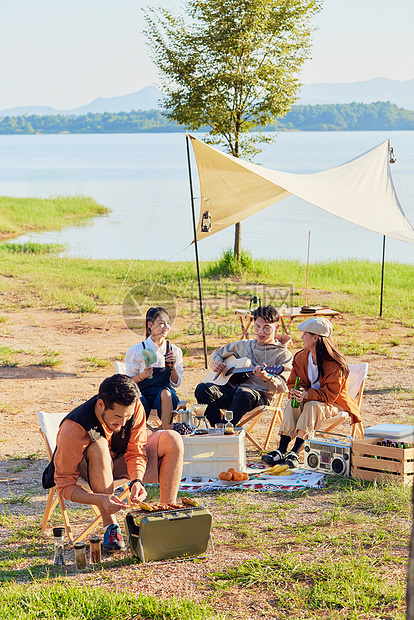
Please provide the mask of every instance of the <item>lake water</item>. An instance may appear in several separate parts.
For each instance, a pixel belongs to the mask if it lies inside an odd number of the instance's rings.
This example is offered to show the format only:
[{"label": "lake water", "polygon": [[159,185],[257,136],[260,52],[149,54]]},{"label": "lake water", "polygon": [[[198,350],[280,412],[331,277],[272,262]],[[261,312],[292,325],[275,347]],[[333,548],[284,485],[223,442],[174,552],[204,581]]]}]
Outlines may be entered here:
[{"label": "lake water", "polygon": [[[65,194],[81,194],[91,196],[111,210],[109,216],[99,217],[82,227],[72,227],[59,232],[26,235],[18,240],[65,243],[68,247],[67,255],[98,258],[193,260],[192,225],[185,138],[184,134],[108,134],[104,135],[66,135],[0,136],[0,191],[1,195],[46,197]],[[306,262],[308,230],[311,230],[311,261],[341,258],[368,258],[375,261],[381,261],[382,236],[347,222],[295,197],[291,196],[242,222],[242,245],[256,257],[275,258],[297,258]],[[393,180],[401,203],[410,221],[414,224],[414,131],[390,133],[384,132],[326,132],[280,133],[275,143],[267,145],[255,161],[269,168],[295,173],[311,173],[334,167],[356,157],[391,137],[398,162],[392,166]],[[199,242],[200,259],[218,258],[223,249],[233,246],[234,227]],[[414,263],[414,245],[387,238],[386,260]],[[199,196],[196,168],[193,162],[194,196]]]}]

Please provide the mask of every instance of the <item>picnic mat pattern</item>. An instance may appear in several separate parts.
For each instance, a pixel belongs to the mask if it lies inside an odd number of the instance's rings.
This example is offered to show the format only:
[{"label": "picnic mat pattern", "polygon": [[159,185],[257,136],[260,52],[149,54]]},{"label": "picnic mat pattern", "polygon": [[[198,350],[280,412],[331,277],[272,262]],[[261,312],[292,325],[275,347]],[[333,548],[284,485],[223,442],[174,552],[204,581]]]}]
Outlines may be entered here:
[{"label": "picnic mat pattern", "polygon": [[247,465],[247,471],[250,476],[250,480],[238,482],[230,481],[224,481],[207,477],[202,477],[200,482],[194,482],[192,477],[185,477],[181,480],[179,491],[188,492],[195,492],[239,490],[252,490],[260,492],[268,492],[287,491],[291,492],[301,490],[305,488],[322,488],[324,485],[324,474],[301,469],[295,469],[293,475],[285,476],[270,476],[261,472],[268,468],[261,464],[253,463]]}]

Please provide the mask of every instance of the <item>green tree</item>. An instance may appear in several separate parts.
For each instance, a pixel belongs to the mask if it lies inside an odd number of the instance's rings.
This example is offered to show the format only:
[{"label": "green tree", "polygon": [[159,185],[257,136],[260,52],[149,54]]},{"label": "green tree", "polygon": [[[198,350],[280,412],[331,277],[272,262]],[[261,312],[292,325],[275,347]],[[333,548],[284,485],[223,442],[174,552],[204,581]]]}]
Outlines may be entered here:
[{"label": "green tree", "polygon": [[[251,159],[261,150],[257,145],[270,140],[259,130],[287,113],[296,99],[300,84],[297,73],[310,53],[311,18],[321,9],[322,0],[186,0],[184,15],[178,15],[159,7],[147,7],[145,14],[147,25],[145,30],[154,61],[160,72],[162,89],[166,96],[163,102],[166,116],[191,130],[209,127],[209,137],[206,141],[212,144],[224,144],[233,156]],[[236,224],[235,255],[240,258],[240,224]],[[258,127],[258,133],[250,133]]]}]

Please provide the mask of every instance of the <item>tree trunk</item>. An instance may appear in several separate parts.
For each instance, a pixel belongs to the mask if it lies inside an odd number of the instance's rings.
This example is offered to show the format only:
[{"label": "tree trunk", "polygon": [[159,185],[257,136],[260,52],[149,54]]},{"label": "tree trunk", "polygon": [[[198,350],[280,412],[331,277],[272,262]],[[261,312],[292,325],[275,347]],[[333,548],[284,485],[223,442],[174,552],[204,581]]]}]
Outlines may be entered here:
[{"label": "tree trunk", "polygon": [[241,262],[241,226],[240,222],[239,222],[235,224],[235,229],[234,250],[234,255],[237,261]]},{"label": "tree trunk", "polygon": [[[407,584],[406,597],[407,607],[406,620],[414,620],[414,525],[413,523],[411,534],[409,552],[409,558],[407,576]],[[414,485],[413,487],[413,507],[414,505]]]},{"label": "tree trunk", "polygon": [[[241,263],[241,226],[240,222],[235,224],[234,252],[234,256],[237,261]],[[238,112],[236,121],[235,130],[235,136],[234,151],[233,155],[238,158],[239,156],[239,150],[240,142],[239,142],[241,122],[241,114],[242,113]]]}]

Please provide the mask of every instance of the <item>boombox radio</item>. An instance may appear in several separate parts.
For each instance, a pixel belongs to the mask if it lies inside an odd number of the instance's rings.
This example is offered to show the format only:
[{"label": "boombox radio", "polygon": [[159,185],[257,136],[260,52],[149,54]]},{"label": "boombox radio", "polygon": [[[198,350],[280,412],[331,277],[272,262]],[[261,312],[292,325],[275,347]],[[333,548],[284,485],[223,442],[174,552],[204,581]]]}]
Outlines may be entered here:
[{"label": "boombox radio", "polygon": [[306,440],[304,446],[305,452],[304,465],[306,469],[314,471],[350,477],[350,471],[352,440],[352,437],[338,434],[319,431],[314,431],[312,435]]}]

